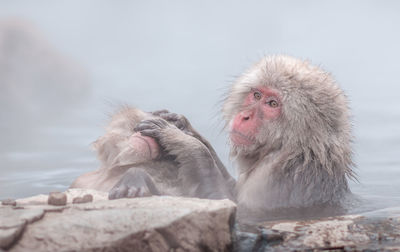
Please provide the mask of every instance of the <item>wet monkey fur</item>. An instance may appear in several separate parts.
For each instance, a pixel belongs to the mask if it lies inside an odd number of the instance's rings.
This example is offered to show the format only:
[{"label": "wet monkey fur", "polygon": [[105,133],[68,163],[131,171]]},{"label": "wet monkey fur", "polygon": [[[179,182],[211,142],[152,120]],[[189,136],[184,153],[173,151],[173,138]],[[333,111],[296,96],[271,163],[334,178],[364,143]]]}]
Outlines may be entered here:
[{"label": "wet monkey fur", "polygon": [[352,138],[347,99],[330,74],[307,62],[287,56],[272,56],[264,58],[244,73],[232,86],[224,101],[222,112],[226,122],[226,128],[229,132],[231,147],[231,156],[236,160],[238,168],[237,201],[241,207],[264,210],[282,208],[305,208],[317,205],[340,205],[342,200],[350,193],[347,179],[354,177],[351,144]]},{"label": "wet monkey fur", "polygon": [[237,79],[225,97],[222,110],[222,114],[226,123],[225,128],[229,133],[231,156],[236,162],[238,173],[237,182],[230,176],[209,143],[195,131],[185,117],[166,111],[159,111],[152,114],[132,108],[124,108],[113,117],[107,129],[106,134],[94,143],[102,164],[100,170],[81,176],[72,186],[110,191],[110,198],[147,196],[145,195],[171,195],[218,199],[227,198],[235,200],[241,208],[253,210],[269,210],[287,208],[307,208],[321,205],[338,206],[350,193],[347,179],[354,178],[351,144],[352,137],[349,111],[347,99],[330,74],[308,62],[287,56],[269,56],[263,58]]},{"label": "wet monkey fur", "polygon": [[109,192],[109,198],[113,199],[125,197],[140,197],[154,195],[167,195],[219,199],[228,198],[233,200],[235,182],[220,161],[211,145],[200,135],[195,131],[185,117],[163,110],[152,113],[147,113],[132,107],[124,107],[112,117],[105,134],[93,144],[102,166],[99,170],[82,175],[70,186],[74,188],[89,188]]}]

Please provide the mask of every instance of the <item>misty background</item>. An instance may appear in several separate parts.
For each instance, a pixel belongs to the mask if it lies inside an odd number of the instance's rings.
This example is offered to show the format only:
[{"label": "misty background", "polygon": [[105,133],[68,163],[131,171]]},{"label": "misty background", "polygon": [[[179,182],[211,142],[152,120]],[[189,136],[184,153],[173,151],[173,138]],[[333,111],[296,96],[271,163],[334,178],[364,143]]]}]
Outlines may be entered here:
[{"label": "misty background", "polygon": [[2,0],[0,7],[0,199],[23,197],[56,190],[65,190],[78,175],[96,169],[99,164],[89,145],[102,134],[109,115],[121,104],[130,104],[149,111],[165,108],[177,113],[184,114],[203,135],[208,138],[232,174],[236,176],[234,165],[229,160],[229,148],[219,112],[221,97],[234,79],[253,63],[265,55],[281,53],[310,60],[333,74],[350,99],[353,118],[355,140],[354,149],[359,183],[351,183],[352,191],[380,207],[400,204],[400,91],[398,74],[400,65],[400,2],[396,1],[147,1],[27,1]]}]

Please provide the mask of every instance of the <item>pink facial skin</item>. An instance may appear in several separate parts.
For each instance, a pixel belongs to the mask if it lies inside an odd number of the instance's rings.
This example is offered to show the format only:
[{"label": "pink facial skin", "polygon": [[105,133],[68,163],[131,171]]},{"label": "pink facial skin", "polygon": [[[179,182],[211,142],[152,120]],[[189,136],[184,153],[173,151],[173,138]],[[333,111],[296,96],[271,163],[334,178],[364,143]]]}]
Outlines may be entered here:
[{"label": "pink facial skin", "polygon": [[146,136],[142,136],[141,133],[137,132],[132,135],[129,140],[131,145],[135,150],[136,152],[145,157],[149,159],[154,159],[158,157],[160,153],[159,145],[157,143],[153,138]]},{"label": "pink facial skin", "polygon": [[251,90],[245,99],[242,106],[244,109],[233,118],[231,126],[230,138],[233,143],[238,146],[248,146],[255,143],[256,136],[262,124],[275,119],[281,114],[281,100],[277,92],[265,87],[258,87]]}]

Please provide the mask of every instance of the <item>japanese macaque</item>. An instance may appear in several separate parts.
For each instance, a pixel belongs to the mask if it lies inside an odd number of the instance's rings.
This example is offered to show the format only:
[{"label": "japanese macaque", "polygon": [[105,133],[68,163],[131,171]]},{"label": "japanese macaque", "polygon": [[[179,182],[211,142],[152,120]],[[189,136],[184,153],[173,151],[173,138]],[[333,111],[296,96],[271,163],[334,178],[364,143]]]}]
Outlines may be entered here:
[{"label": "japanese macaque", "polygon": [[229,174],[217,156],[214,150],[208,142],[196,132],[185,117],[164,110],[151,113],[147,113],[134,108],[125,107],[113,116],[104,136],[100,137],[93,145],[96,150],[102,166],[99,170],[82,175],[70,186],[74,188],[89,188],[109,192],[109,198],[113,199],[125,197],[140,197],[154,195],[168,195],[194,197],[214,199],[221,199],[225,198],[234,199],[234,191],[235,181]]},{"label": "japanese macaque", "polygon": [[336,206],[350,193],[347,179],[355,177],[352,170],[351,131],[347,100],[342,90],[338,87],[330,74],[304,61],[286,56],[273,56],[264,58],[248,70],[235,82],[225,100],[222,110],[230,136],[231,148],[231,155],[238,162],[237,201],[239,206],[252,210],[269,210],[283,208],[304,208],[322,205]]},{"label": "japanese macaque", "polygon": [[215,199],[228,198],[236,201],[240,208],[262,212],[281,211],[287,209],[321,209],[316,206],[339,207],[350,193],[347,179],[354,178],[351,145],[351,128],[347,100],[342,90],[338,87],[330,74],[306,62],[287,56],[273,56],[264,58],[245,73],[236,81],[225,99],[222,111],[230,134],[231,156],[237,161],[238,175],[237,183],[228,173],[209,143],[196,132],[185,117],[165,111],[147,113],[131,108],[125,108],[113,117],[105,135],[96,141],[94,145],[102,164],[102,169],[80,176],[71,187],[82,187],[110,191],[109,198],[134,197],[153,195],[167,195],[186,196]]}]

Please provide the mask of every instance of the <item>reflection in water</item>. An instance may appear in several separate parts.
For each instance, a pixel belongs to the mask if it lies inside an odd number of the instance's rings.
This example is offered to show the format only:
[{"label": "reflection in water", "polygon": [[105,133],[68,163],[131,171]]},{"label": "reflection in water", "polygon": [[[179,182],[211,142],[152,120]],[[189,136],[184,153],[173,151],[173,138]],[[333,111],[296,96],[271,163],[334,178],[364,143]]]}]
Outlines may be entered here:
[{"label": "reflection in water", "polygon": [[47,152],[43,151],[33,152],[12,152],[6,153],[0,156],[5,169],[1,169],[0,184],[0,190],[1,194],[0,198],[15,197],[24,197],[42,193],[47,193],[56,190],[61,191],[65,190],[74,179],[79,175],[90,170],[98,165],[93,153],[84,148],[76,148],[76,150],[57,151]]},{"label": "reflection in water", "polygon": [[345,197],[340,204],[320,204],[311,207],[297,208],[281,208],[265,211],[256,211],[240,207],[238,208],[237,217],[240,223],[251,225],[267,221],[282,220],[308,220],[348,214],[357,214],[378,209],[375,204],[371,204],[357,195],[351,194]]},{"label": "reflection in water", "polygon": [[[97,168],[98,164],[89,146],[103,131],[102,127],[106,121],[105,112],[114,111],[107,104],[128,103],[148,111],[165,108],[186,115],[192,123],[213,145],[234,175],[234,168],[229,163],[226,136],[219,133],[219,117],[212,117],[220,109],[216,104],[233,78],[264,54],[286,53],[298,57],[307,58],[331,71],[349,96],[354,117],[355,133],[355,155],[360,183],[351,183],[352,191],[366,202],[359,209],[381,208],[400,204],[400,130],[400,105],[398,81],[398,67],[400,36],[396,31],[400,22],[400,17],[397,12],[400,2],[385,3],[358,1],[304,1],[297,3],[286,1],[265,1],[257,3],[214,1],[189,2],[121,1],[113,3],[101,1],[71,1],[65,2],[41,1],[42,5],[32,1],[5,1],[0,4],[0,18],[15,17],[14,21],[2,21],[0,27],[0,198],[28,196],[53,190],[63,190],[80,174]],[[70,57],[82,63],[85,67],[78,66]]]}]

